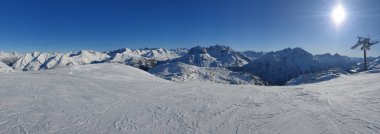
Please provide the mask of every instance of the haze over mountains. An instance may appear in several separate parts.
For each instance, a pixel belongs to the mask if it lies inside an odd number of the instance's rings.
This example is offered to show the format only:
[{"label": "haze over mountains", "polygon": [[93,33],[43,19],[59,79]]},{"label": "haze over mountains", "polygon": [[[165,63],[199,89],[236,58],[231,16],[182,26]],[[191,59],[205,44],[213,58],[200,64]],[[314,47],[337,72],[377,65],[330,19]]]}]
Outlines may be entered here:
[{"label": "haze over mountains", "polygon": [[[129,65],[144,70],[157,76],[169,80],[179,82],[195,81],[212,82],[234,84],[276,85],[317,82],[328,77],[324,75],[331,75],[329,70],[335,68],[334,74],[338,76],[355,72],[362,70],[361,60],[357,58],[353,58],[336,54],[333,55],[329,54],[313,55],[301,48],[288,48],[274,52],[236,51],[227,46],[215,45],[216,46],[202,47],[198,46],[188,49],[182,48],[174,49],[152,48],[136,49],[134,50],[126,48],[105,52],[100,52],[89,50],[83,50],[77,53],[53,53],[35,52],[28,54],[22,55],[15,53],[0,52],[1,72],[22,71],[33,71],[49,69],[60,67],[90,64],[109,63],[117,63]],[[375,58],[369,62],[369,69],[375,69],[380,68],[379,64],[380,58]],[[305,76],[315,80],[314,81],[306,80]],[[301,79],[296,77],[303,77]],[[292,82],[287,81],[292,80]]]}]

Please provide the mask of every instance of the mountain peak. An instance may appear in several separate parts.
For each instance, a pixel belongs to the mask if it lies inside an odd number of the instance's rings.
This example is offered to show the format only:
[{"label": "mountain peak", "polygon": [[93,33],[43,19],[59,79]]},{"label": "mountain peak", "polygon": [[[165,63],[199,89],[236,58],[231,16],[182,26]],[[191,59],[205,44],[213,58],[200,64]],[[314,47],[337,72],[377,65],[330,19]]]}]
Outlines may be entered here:
[{"label": "mountain peak", "polygon": [[[281,85],[292,78],[302,74],[310,73],[321,70],[322,66],[320,62],[310,53],[301,48],[297,47],[298,48],[288,48],[278,51],[268,53],[244,66],[243,67],[245,70],[253,73],[272,83],[272,84]],[[272,77],[276,75],[278,77]]]},{"label": "mountain peak", "polygon": [[203,47],[199,46],[197,46],[192,48],[191,48],[188,53],[191,54],[206,54],[207,53],[207,49]]}]

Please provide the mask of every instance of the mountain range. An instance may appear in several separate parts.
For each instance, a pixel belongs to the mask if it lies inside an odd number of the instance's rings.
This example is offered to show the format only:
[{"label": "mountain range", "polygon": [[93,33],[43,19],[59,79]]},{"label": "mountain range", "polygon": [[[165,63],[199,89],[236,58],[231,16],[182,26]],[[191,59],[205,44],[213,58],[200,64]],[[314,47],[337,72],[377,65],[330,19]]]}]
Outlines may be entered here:
[{"label": "mountain range", "polygon": [[[124,48],[111,51],[101,52],[89,50],[83,50],[76,53],[71,52],[67,53],[54,53],[36,52],[24,54],[0,52],[0,66],[1,72],[24,71],[33,71],[49,69],[60,67],[102,63],[117,63],[129,65],[144,70],[164,79],[179,82],[195,81],[225,83],[232,84],[276,85],[282,85],[292,83],[297,79],[297,83],[309,83],[307,76],[316,81],[321,81],[326,79],[316,79],[315,76],[322,76],[319,74],[326,74],[330,69],[334,68],[343,71],[335,71],[337,75],[344,72],[351,73],[359,71],[363,66],[360,59],[344,56],[337,54],[332,55],[330,54],[313,55],[302,48],[287,48],[282,50],[270,52],[240,51],[234,50],[227,46],[216,45],[207,47],[197,46],[189,49],[183,48],[174,49],[154,48],[132,49]],[[380,57],[369,60],[369,69],[380,69]]]}]

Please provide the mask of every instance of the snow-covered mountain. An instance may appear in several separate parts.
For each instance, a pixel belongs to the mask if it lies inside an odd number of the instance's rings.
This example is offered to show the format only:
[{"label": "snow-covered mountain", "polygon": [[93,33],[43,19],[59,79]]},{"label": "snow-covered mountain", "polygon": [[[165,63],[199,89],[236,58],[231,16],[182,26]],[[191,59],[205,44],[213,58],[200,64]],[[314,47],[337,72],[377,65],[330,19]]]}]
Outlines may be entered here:
[{"label": "snow-covered mountain", "polygon": [[106,53],[112,57],[117,54],[126,55],[123,57],[140,57],[140,56],[145,58],[152,59],[159,61],[165,61],[171,59],[177,58],[180,56],[175,52],[167,49],[159,48],[151,48],[135,49],[124,48],[120,49],[108,52]]},{"label": "snow-covered mountain", "polygon": [[251,61],[255,60],[261,57],[267,53],[260,51],[262,52],[250,51],[243,51],[242,53],[244,54],[251,59]]},{"label": "snow-covered mountain", "polygon": [[120,134],[125,133],[149,134],[153,133],[166,134],[198,133],[223,134],[250,134],[254,133],[265,134],[337,134],[341,133],[376,134],[380,131],[380,92],[379,88],[380,78],[380,73],[361,73],[345,76],[318,84],[312,84],[282,87],[278,86],[232,85],[194,82],[186,83],[176,83],[161,79],[139,69],[119,64],[110,64],[104,63],[53,69],[34,72],[21,72],[0,74],[0,133],[12,134],[25,133],[35,134],[48,133]]},{"label": "snow-covered mountain", "polygon": [[219,67],[200,67],[179,62],[174,63],[167,63],[158,65],[151,69],[149,72],[159,77],[169,80],[177,82],[199,81],[206,82],[224,83],[233,84],[245,84],[264,85],[268,85],[260,79],[260,78],[249,73],[233,72],[225,68]]},{"label": "snow-covered mountain", "polygon": [[62,66],[66,66],[81,65],[99,62],[101,62],[109,58],[109,57],[106,53],[98,52],[90,50],[83,50],[79,52],[74,54],[72,53],[54,53],[32,52],[34,53],[24,55],[13,64],[12,67],[17,70],[24,70],[22,71],[35,70],[48,69]]},{"label": "snow-covered mountain", "polygon": [[230,48],[225,46],[216,45],[214,46],[206,47],[202,47],[198,46],[191,48],[187,54],[183,56],[173,60],[169,61],[171,63],[180,62],[184,63],[201,67],[233,67],[242,66],[246,64],[251,61],[247,56],[242,53],[235,51]]},{"label": "snow-covered mountain", "polygon": [[23,56],[19,54],[14,52],[15,53],[8,53],[1,51],[0,52],[0,62],[2,62],[8,65],[8,66],[12,66],[12,64],[18,60],[18,59],[22,57]]},{"label": "snow-covered mountain", "polygon": [[0,61],[0,73],[8,72],[12,72],[13,70],[11,67],[4,63]]},{"label": "snow-covered mountain", "polygon": [[170,51],[174,52],[180,57],[186,55],[189,51],[189,49],[185,48],[177,48],[175,49],[170,49]]},{"label": "snow-covered mountain", "polygon": [[313,55],[306,51],[300,48],[288,48],[283,50],[274,52],[270,52],[266,54],[260,58],[251,62],[243,67],[244,70],[252,73],[260,77],[265,80],[271,83],[269,84],[281,85],[285,84],[287,81],[300,75],[305,74],[321,71],[325,68]]},{"label": "snow-covered mountain", "polygon": [[379,57],[375,59],[369,63],[368,68],[370,70],[376,69],[380,69],[380,57]]},{"label": "snow-covered mountain", "polygon": [[330,70],[313,73],[302,75],[299,76],[288,81],[285,85],[298,85],[302,84],[313,83],[330,80],[336,78],[337,78],[343,75],[347,75],[350,74],[340,68],[331,68]]},{"label": "snow-covered mountain", "polygon": [[[376,57],[378,58],[374,58],[368,59],[368,64],[367,62],[368,68],[368,70],[380,69],[380,57]],[[359,72],[363,70],[364,70],[364,65],[363,61],[361,62],[360,63],[356,65],[355,69],[352,70],[355,72]]]},{"label": "snow-covered mountain", "polygon": [[[107,53],[110,57],[111,58],[107,60],[107,62],[114,63],[120,63],[125,64],[138,68],[145,70],[147,70],[151,68],[156,65],[158,60],[142,56],[143,55],[147,54],[147,51],[143,52],[139,51],[135,51],[127,48],[122,48],[124,49],[121,49],[113,51]],[[149,55],[153,57],[155,56]]]},{"label": "snow-covered mountain", "polygon": [[[0,60],[10,66],[14,71],[21,70],[25,71],[32,70],[36,70],[49,69],[64,66],[71,66],[98,63],[118,63],[130,65],[141,69],[147,71],[156,66],[162,64],[162,66],[158,66],[154,74],[161,74],[159,76],[174,81],[210,81],[222,83],[244,84],[248,83],[262,85],[262,81],[266,81],[274,85],[280,85],[284,84],[291,79],[301,75],[323,71],[335,67],[339,67],[347,71],[358,61],[351,58],[337,54],[333,55],[329,54],[319,55],[314,56],[300,48],[286,49],[280,51],[267,53],[250,51],[240,52],[235,51],[230,48],[225,46],[215,45],[216,46],[204,47],[197,46],[190,49],[174,49],[170,50],[161,48],[157,48],[131,49],[125,48],[107,52],[100,52],[88,50],[83,50],[77,53],[53,53],[35,52],[21,56],[16,53],[10,53],[0,52]],[[158,68],[171,68],[169,67],[180,68],[181,72],[171,72],[167,74],[162,74],[164,70]],[[379,63],[380,59],[369,62],[369,68],[380,68]],[[213,77],[209,77],[206,72],[211,72],[218,76]],[[197,70],[197,73],[186,76],[193,70]],[[183,74],[179,76],[170,76],[178,73]],[[360,70],[361,64],[355,68]]]},{"label": "snow-covered mountain", "polygon": [[[77,53],[53,53],[35,52],[14,58],[12,59],[16,62],[12,63],[12,67],[17,70],[24,70],[22,71],[35,70],[48,69],[63,66],[81,65],[94,63],[109,62],[121,63],[126,64],[146,70],[152,67],[157,64],[157,61],[162,61],[179,57],[178,56],[177,53],[162,48],[142,49],[133,50],[127,48],[121,49],[108,52],[100,52],[89,50],[83,50]],[[9,61],[10,58],[1,58],[3,62],[4,61]],[[5,57],[5,54],[0,55],[0,56]]]},{"label": "snow-covered mountain", "polygon": [[148,48],[132,50],[127,48],[122,48],[124,49],[120,49],[108,52],[107,54],[111,57],[107,62],[116,63],[121,63],[133,66],[147,71],[148,70],[153,67],[160,61],[164,61],[172,59],[179,57],[179,55],[175,52],[167,49],[159,48]]},{"label": "snow-covered mountain", "polygon": [[175,58],[179,57],[179,55],[177,53],[167,49],[159,48],[146,48],[142,49],[138,49],[131,51],[136,54],[147,58],[154,59],[160,61],[164,61]]},{"label": "snow-covered mountain", "polygon": [[350,71],[355,68],[355,67],[358,63],[358,61],[351,58],[347,56],[342,56],[338,54],[330,55],[332,54],[327,53],[326,54],[316,55],[315,57],[323,64],[330,67],[335,68],[333,67],[338,67],[346,71]]}]

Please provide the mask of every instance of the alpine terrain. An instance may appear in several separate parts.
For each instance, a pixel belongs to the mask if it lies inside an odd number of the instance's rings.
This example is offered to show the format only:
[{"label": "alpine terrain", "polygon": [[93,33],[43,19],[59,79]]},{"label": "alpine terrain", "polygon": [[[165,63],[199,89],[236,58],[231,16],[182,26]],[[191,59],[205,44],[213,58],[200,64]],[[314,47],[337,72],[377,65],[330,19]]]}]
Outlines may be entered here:
[{"label": "alpine terrain", "polygon": [[380,132],[380,87],[378,86],[380,74],[375,71],[342,76],[332,80],[319,83],[294,86],[274,86],[270,87],[250,85],[231,85],[195,82],[183,83],[177,83],[164,80],[137,68],[115,63],[106,63],[77,66],[71,66],[39,71],[1,73],[0,78],[0,133],[224,133],[228,134],[233,133],[266,133],[270,134],[277,133],[291,134],[298,133],[318,134],[323,133],[358,133],[375,134]]}]

